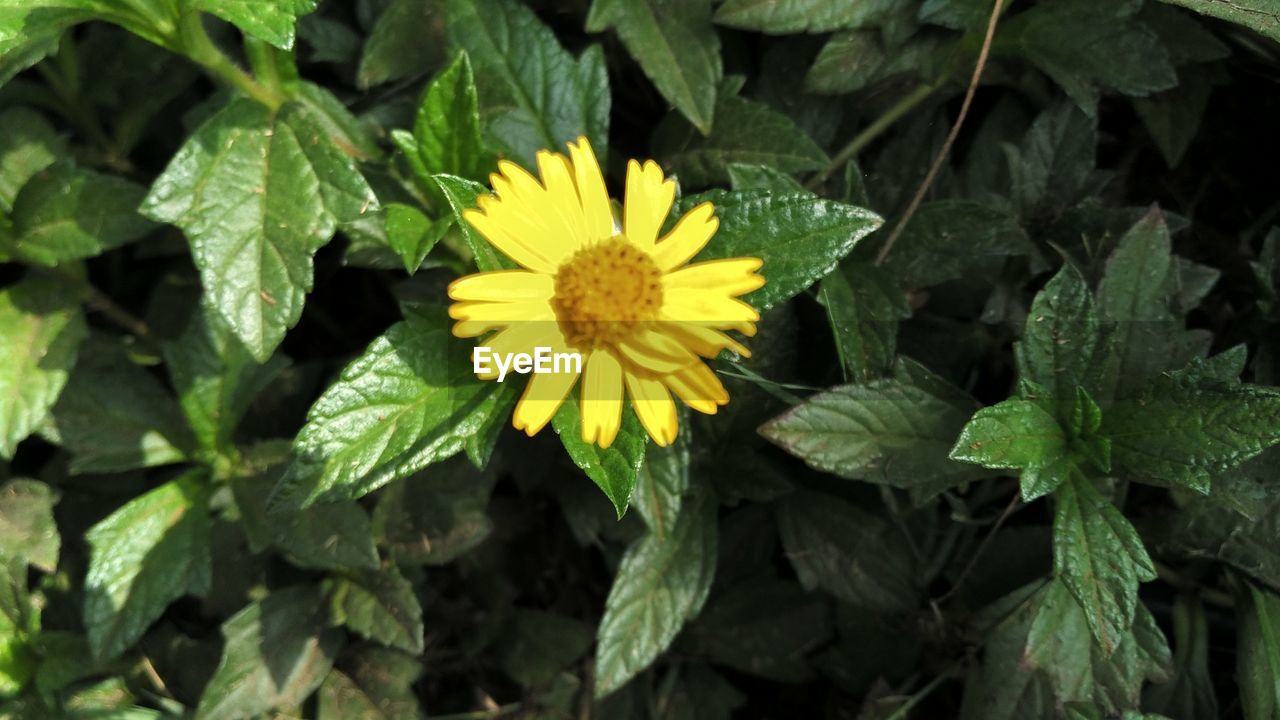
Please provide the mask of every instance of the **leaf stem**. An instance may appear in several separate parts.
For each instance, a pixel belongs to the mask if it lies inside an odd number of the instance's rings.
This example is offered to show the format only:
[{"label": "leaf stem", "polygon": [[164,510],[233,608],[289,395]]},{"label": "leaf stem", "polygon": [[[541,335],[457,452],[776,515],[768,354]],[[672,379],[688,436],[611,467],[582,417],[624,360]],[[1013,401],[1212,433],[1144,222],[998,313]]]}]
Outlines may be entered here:
[{"label": "leaf stem", "polygon": [[926,100],[945,84],[947,76],[935,82],[921,85],[900,99],[884,113],[861,131],[835,155],[824,169],[805,183],[806,189],[815,190],[851,160],[855,158],[865,147],[905,115]]},{"label": "leaf stem", "polygon": [[85,278],[60,268],[47,269],[48,274],[77,292],[81,300],[91,309],[100,313],[115,324],[141,340],[149,340],[150,330],[147,324],[119,305],[107,295],[95,287]]},{"label": "leaf stem", "polygon": [[193,9],[184,11],[177,28],[173,45],[176,50],[219,79],[253,99],[274,110],[283,104],[285,98],[279,89],[264,86],[221,51],[212,40],[205,29],[199,11]]}]

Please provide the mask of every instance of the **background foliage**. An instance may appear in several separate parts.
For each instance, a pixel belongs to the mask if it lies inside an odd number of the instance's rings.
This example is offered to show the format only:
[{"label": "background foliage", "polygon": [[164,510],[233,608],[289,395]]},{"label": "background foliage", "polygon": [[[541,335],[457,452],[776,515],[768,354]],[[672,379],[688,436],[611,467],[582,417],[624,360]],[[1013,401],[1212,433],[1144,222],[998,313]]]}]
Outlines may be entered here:
[{"label": "background foliage", "polygon": [[[728,718],[1280,718],[1280,454],[1280,238],[1276,190],[1280,9],[1276,0],[1028,0],[1004,3],[991,41],[987,0],[325,0],[0,0],[0,716],[18,718]],[[762,256],[768,284],[749,299],[765,313],[752,360],[725,356],[717,365],[735,400],[716,417],[687,418],[675,447],[652,447],[631,414],[609,451],[581,444],[571,404],[534,440],[507,429],[517,387],[475,381],[443,311],[443,286],[457,274],[507,263],[459,221],[501,156],[523,163],[585,133],[618,189],[628,157],[656,157],[682,184],[676,213],[713,199],[722,229],[703,257]],[[982,74],[971,104],[964,96],[976,64]]]}]

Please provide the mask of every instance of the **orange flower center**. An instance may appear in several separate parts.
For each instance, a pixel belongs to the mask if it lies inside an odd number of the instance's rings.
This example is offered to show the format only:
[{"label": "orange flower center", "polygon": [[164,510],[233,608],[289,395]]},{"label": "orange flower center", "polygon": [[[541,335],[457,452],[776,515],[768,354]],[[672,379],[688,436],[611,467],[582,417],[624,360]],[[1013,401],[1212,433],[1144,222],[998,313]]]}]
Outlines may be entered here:
[{"label": "orange flower center", "polygon": [[637,324],[657,318],[663,300],[662,273],[646,253],[630,244],[624,237],[620,236],[580,250],[561,266],[555,277],[555,293],[552,303],[560,328],[569,344],[581,351],[616,345],[631,335]]}]

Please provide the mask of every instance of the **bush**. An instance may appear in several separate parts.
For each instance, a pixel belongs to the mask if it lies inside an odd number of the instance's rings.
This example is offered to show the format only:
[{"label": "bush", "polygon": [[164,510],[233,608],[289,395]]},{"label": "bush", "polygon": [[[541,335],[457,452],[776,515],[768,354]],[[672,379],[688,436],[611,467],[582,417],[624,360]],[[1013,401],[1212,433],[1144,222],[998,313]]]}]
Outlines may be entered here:
[{"label": "bush", "polygon": [[[922,0],[327,0],[0,0],[0,716],[18,718],[943,718],[976,720],[1280,718],[1280,296],[1280,248],[1274,175],[1280,11],[1273,0]],[[477,377],[475,344],[583,352],[583,376]]]}]

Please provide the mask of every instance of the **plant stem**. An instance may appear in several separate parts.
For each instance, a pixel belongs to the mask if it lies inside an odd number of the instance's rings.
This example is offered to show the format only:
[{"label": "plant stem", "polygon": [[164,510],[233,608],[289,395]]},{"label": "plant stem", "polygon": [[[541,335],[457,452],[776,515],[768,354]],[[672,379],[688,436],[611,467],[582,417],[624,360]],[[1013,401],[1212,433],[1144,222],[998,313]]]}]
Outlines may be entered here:
[{"label": "plant stem", "polygon": [[48,274],[77,292],[82,300],[90,309],[98,312],[120,327],[141,340],[149,340],[150,330],[147,324],[120,306],[107,295],[95,287],[85,278],[58,268],[48,270]]},{"label": "plant stem", "polygon": [[183,13],[177,29],[174,48],[210,73],[247,96],[275,110],[285,101],[280,89],[265,87],[240,67],[216,46],[205,30],[199,12],[195,10],[188,10]]},{"label": "plant stem", "polygon": [[945,77],[933,83],[921,85],[900,99],[884,113],[861,131],[835,155],[824,169],[805,183],[805,187],[810,190],[815,190],[851,160],[855,158],[864,148],[901,118],[923,102],[944,85],[947,78]]}]

